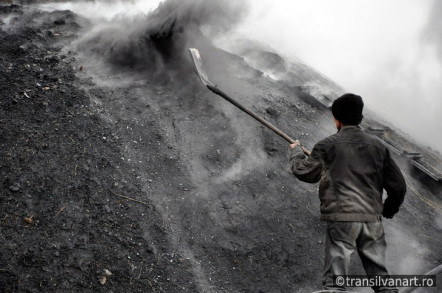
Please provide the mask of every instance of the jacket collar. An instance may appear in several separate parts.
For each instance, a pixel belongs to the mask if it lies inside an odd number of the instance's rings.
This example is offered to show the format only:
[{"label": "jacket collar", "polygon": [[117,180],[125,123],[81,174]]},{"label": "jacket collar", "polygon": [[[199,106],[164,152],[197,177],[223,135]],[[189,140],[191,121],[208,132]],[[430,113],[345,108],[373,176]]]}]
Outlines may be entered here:
[{"label": "jacket collar", "polygon": [[348,125],[341,127],[340,131],[339,129],[338,132],[351,129],[360,129],[362,128],[358,125]]},{"label": "jacket collar", "polygon": [[342,127],[341,126],[341,130],[350,129],[360,129],[360,126],[358,125],[347,125]]}]

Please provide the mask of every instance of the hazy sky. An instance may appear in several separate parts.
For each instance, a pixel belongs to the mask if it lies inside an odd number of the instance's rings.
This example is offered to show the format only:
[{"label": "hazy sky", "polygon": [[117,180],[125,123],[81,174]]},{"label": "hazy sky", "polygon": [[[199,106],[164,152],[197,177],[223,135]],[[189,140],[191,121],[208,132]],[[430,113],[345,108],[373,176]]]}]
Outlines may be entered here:
[{"label": "hazy sky", "polygon": [[[337,82],[346,90],[362,95],[367,107],[378,113],[416,139],[442,152],[442,67],[442,0],[243,0],[249,3],[249,12],[247,17],[241,21],[235,32],[228,32],[232,37],[235,33],[267,44],[288,58],[298,58]],[[101,16],[110,19],[119,13],[124,12],[132,16],[142,12],[146,13],[158,5],[159,0],[126,0],[109,3],[105,1],[83,4],[77,1],[62,5],[61,9],[70,9],[89,17]]]}]

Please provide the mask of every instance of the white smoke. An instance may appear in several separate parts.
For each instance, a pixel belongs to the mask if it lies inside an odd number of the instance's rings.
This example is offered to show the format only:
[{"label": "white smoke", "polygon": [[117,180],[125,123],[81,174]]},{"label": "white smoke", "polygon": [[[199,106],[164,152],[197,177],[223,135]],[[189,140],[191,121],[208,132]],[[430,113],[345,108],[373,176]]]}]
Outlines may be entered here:
[{"label": "white smoke", "polygon": [[292,59],[299,58],[343,86],[348,91],[362,95],[368,108],[375,111],[383,117],[424,144],[442,152],[442,137],[438,135],[442,121],[442,101],[439,97],[442,92],[442,65],[441,1],[431,0],[416,1],[412,0],[369,1],[361,0],[283,0],[279,1],[261,0],[253,2],[251,13],[238,31],[243,36],[270,45],[284,55]]},{"label": "white smoke", "polygon": [[134,17],[142,15],[146,15],[157,7],[161,0],[116,0],[112,1],[71,1],[39,4],[39,8],[50,11],[55,10],[70,10],[92,21],[98,22],[101,21],[110,21],[116,18],[129,17]]},{"label": "white smoke", "polygon": [[[268,45],[292,60],[300,59],[335,81],[348,91],[362,95],[368,108],[374,111],[424,144],[442,152],[442,137],[434,134],[440,133],[442,101],[439,97],[442,92],[442,43],[441,24],[442,2],[435,0],[392,0],[388,1],[376,0],[369,1],[361,0],[282,0],[278,1],[262,0],[257,1],[242,0],[249,3],[251,11],[236,31],[239,35]],[[93,21],[114,21],[122,18],[133,19],[139,16],[145,16],[159,6],[160,0],[116,0],[112,1],[78,1],[43,4],[40,8],[61,10],[68,9]],[[240,14],[238,13],[228,21],[238,22]],[[233,34],[229,29],[226,38],[232,38]],[[195,3],[199,1],[183,1],[183,3]],[[201,26],[203,33],[208,27]]]}]

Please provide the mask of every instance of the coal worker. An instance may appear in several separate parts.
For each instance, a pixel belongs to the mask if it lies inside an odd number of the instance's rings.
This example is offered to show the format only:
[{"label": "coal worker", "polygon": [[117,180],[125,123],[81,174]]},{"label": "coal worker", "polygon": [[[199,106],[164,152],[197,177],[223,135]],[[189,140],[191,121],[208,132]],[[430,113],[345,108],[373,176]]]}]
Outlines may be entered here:
[{"label": "coal worker", "polygon": [[[320,182],[319,187],[320,208],[321,214],[320,219],[327,222],[325,255],[322,280],[323,289],[327,292],[345,291],[345,287],[334,283],[333,276],[347,275],[352,252],[357,251],[367,275],[371,276],[388,275],[385,263],[386,244],[382,222],[382,216],[390,219],[397,213],[406,193],[406,185],[402,173],[391,157],[389,151],[379,139],[363,132],[359,126],[363,118],[362,114],[364,103],[360,96],[353,94],[345,94],[334,101],[332,111],[338,132],[318,142],[314,147],[309,158],[304,155],[298,141],[291,145],[290,166],[292,172],[299,180],[310,183]],[[377,287],[372,287],[375,292],[398,292],[397,288]],[[382,203],[383,188],[388,195]]]}]

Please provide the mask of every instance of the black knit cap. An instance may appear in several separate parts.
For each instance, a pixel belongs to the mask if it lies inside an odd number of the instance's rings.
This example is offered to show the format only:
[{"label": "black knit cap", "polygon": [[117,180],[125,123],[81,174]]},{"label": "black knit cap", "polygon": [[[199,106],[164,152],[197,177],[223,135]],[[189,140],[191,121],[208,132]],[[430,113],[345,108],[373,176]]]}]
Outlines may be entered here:
[{"label": "black knit cap", "polygon": [[349,93],[343,95],[334,101],[332,105],[332,112],[334,117],[338,120],[345,125],[356,125],[360,124],[363,118],[362,112],[363,110],[364,104],[361,96]]}]

